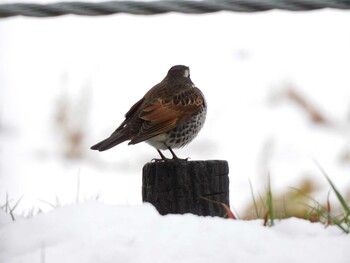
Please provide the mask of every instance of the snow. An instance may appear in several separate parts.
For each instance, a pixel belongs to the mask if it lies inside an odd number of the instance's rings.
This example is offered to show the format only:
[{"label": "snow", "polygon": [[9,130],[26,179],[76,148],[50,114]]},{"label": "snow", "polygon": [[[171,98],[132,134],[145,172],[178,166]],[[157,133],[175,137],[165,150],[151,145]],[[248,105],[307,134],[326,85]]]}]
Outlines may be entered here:
[{"label": "snow", "polygon": [[[314,163],[314,159],[318,161],[344,196],[350,196],[349,161],[342,161],[343,154],[350,151],[350,125],[349,121],[350,81],[350,18],[348,11],[321,10],[312,12],[291,12],[271,11],[252,14],[222,13],[198,16],[174,14],[147,17],[123,15],[90,18],[71,16],[43,19],[17,17],[1,20],[0,33],[0,206],[4,206],[8,197],[12,206],[23,196],[15,211],[16,223],[0,209],[0,262],[270,262],[349,262],[345,255],[349,247],[349,238],[333,226],[328,227],[293,218],[281,221],[271,228],[263,227],[261,221],[236,221],[187,215],[159,216],[155,210],[141,200],[141,167],[158,154],[147,143],[131,146],[124,144],[104,153],[91,152],[88,147],[110,134],[123,119],[123,115],[148,89],[161,80],[172,65],[181,64],[190,65],[192,81],[204,92],[209,107],[207,120],[197,139],[185,148],[176,151],[177,155],[195,160],[220,159],[228,160],[230,168],[230,202],[233,210],[240,214],[252,200],[249,185],[250,179],[257,197],[263,193],[270,173],[273,194],[277,196],[309,177],[317,185],[312,197],[324,204],[330,187]],[[70,159],[65,156],[66,145],[64,129],[57,124],[58,104],[63,101],[67,106],[67,129],[82,129],[81,158]],[[330,126],[313,124],[302,109],[284,97],[285,89],[292,86],[333,122]],[[20,216],[39,209],[45,212],[28,219]],[[102,202],[74,203],[97,198]],[[335,196],[331,194],[331,203],[335,204]]]},{"label": "snow", "polygon": [[350,238],[335,227],[331,226],[326,228],[320,224],[294,218],[278,221],[274,227],[264,227],[261,220],[246,221],[207,217],[201,217],[189,214],[160,216],[151,204],[135,205],[108,205],[91,201],[85,203],[66,206],[54,210],[46,214],[41,214],[29,219],[20,219],[16,222],[6,223],[0,222],[0,256],[1,262],[11,263],[20,262],[24,263],[29,262],[82,262],[86,263],[105,262],[146,263],[187,262],[191,263],[234,262],[268,262],[272,263],[283,262],[295,262],[344,263],[349,261],[347,256],[350,243]]}]

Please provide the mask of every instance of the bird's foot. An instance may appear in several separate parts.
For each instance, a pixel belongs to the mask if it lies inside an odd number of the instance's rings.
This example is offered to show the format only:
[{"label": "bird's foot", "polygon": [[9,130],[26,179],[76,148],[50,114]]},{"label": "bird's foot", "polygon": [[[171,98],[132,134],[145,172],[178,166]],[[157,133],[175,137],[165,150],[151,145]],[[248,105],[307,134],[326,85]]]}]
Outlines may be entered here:
[{"label": "bird's foot", "polygon": [[150,161],[153,162],[161,162],[174,161],[187,162],[189,159],[189,157],[188,157],[184,159],[178,158],[170,147],[168,147],[168,148],[171,153],[173,157],[174,158],[167,158],[163,155],[161,151],[157,149],[157,150],[160,155],[161,159],[159,159],[155,158]]},{"label": "bird's foot", "polygon": [[171,153],[173,157],[171,160],[176,161],[188,161],[189,157],[188,157],[184,159],[178,158],[174,152],[171,148],[171,147],[168,146],[168,149]]}]

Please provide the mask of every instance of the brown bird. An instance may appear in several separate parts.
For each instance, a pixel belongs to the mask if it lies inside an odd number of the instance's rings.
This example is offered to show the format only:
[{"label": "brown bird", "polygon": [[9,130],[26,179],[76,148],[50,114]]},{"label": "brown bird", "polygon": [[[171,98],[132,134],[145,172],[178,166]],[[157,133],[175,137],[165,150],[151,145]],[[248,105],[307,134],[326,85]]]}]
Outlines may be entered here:
[{"label": "brown bird", "polygon": [[168,160],[160,150],[169,150],[175,160],[179,160],[171,148],[179,148],[184,146],[193,140],[197,135],[205,122],[207,107],[205,99],[202,93],[194,84],[190,78],[190,71],[187,66],[177,65],[171,68],[163,80],[148,91],[141,100],[135,103],[125,115],[125,119],[115,131],[106,139],[91,147],[92,150],[105,151],[125,141],[130,140],[129,145],[145,141],[156,148],[162,159],[160,160]]}]

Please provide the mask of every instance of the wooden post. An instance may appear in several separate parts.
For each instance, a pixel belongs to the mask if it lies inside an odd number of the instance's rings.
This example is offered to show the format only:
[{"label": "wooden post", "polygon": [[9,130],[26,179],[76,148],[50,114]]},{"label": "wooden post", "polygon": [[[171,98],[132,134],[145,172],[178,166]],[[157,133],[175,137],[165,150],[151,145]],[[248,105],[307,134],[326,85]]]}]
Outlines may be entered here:
[{"label": "wooden post", "polygon": [[221,202],[229,206],[229,179],[228,174],[229,170],[227,161],[217,160],[212,160],[208,161],[171,161],[147,163],[143,168],[143,177],[142,194],[143,202],[148,202],[152,204],[156,207],[160,214],[164,215],[170,213],[177,214],[192,213],[197,215],[210,216],[224,216],[226,212],[222,205],[203,199],[202,197],[215,201]]}]

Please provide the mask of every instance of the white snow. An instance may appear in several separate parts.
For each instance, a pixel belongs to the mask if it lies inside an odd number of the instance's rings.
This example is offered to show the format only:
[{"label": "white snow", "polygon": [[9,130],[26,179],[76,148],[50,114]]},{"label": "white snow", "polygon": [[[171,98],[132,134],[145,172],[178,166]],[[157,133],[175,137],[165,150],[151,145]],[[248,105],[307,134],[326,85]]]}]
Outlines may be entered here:
[{"label": "white snow", "polygon": [[[123,115],[146,91],[163,78],[170,67],[176,64],[190,65],[192,81],[204,92],[209,106],[206,124],[194,142],[175,152],[181,157],[189,156],[193,159],[226,159],[230,166],[230,191],[232,208],[240,214],[252,200],[249,185],[250,179],[256,193],[263,193],[267,174],[271,173],[272,189],[276,195],[298,185],[301,179],[310,178],[317,183],[318,190],[313,197],[323,204],[330,187],[312,160],[317,159],[345,197],[350,191],[350,161],[342,162],[342,156],[350,147],[350,74],[350,17],[348,11],[321,10],[313,12],[288,12],[272,11],[253,14],[221,13],[197,16],[173,14],[149,17],[120,15],[93,18],[70,16],[42,19],[16,17],[0,20],[0,206],[5,205],[7,193],[12,206],[23,196],[16,210],[16,223],[0,209],[0,263],[24,262],[205,262],[266,262],[271,263],[290,262],[349,263],[350,238],[334,226],[326,227],[293,218],[279,222],[272,228],[263,227],[261,221],[236,221],[187,215],[160,216],[150,205],[141,204],[141,171],[144,164],[157,156],[156,151],[146,144],[130,146],[123,144],[105,153],[91,152],[88,147],[110,134],[123,119]],[[83,129],[82,159],[68,160],[62,154],[65,145],[62,132],[55,122],[59,100],[68,103],[69,129]],[[333,121],[334,126],[328,127],[311,123],[304,111],[281,95],[290,84]],[[46,212],[28,219],[18,215],[39,208]],[[96,197],[101,201],[71,205]],[[51,206],[70,204],[56,209]]]},{"label": "white snow", "polygon": [[45,214],[38,215],[30,219],[22,219],[15,222],[7,223],[0,221],[0,261],[6,263],[31,263],[35,262],[66,263],[75,262],[90,263],[102,262],[145,263],[165,263],[169,262],[208,263],[218,262],[223,263],[241,262],[250,263],[255,262],[284,263],[306,262],[331,263],[347,263],[350,244],[350,237],[342,233],[338,228],[331,226],[326,228],[321,224],[293,218],[278,222],[271,228],[262,226],[262,220],[245,221],[207,217],[201,217],[189,214],[160,216],[151,204],[130,206],[108,205],[96,202],[88,202],[81,204],[65,206]]}]

